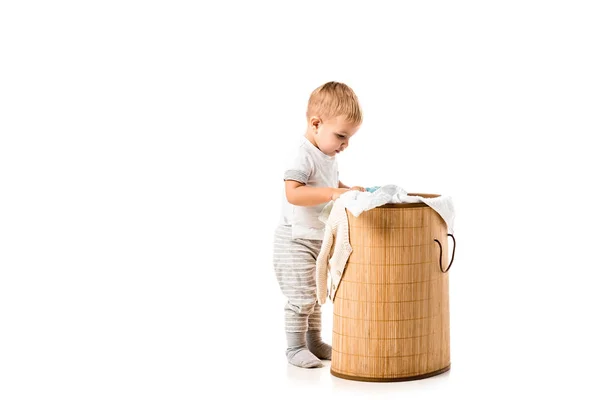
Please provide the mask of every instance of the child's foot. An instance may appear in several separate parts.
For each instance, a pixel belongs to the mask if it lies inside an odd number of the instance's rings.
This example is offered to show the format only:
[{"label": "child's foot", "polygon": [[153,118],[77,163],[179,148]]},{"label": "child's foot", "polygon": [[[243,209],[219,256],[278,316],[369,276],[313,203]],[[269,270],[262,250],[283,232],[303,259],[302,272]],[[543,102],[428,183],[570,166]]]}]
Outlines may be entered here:
[{"label": "child's foot", "polygon": [[307,346],[310,351],[317,357],[322,360],[331,360],[332,347],[322,341],[320,331],[307,331]]},{"label": "child's foot", "polygon": [[305,347],[297,349],[289,350],[288,349],[287,356],[289,363],[298,367],[305,368],[315,368],[324,367],[320,360]]}]

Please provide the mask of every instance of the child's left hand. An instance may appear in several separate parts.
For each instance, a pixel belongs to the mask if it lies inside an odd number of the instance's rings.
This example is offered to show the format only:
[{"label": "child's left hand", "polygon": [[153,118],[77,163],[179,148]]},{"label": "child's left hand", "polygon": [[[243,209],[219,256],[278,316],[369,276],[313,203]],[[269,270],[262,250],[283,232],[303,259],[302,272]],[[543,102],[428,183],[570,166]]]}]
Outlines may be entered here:
[{"label": "child's left hand", "polygon": [[354,186],[349,189],[351,190],[355,190],[363,192],[365,191],[365,188],[360,186]]}]

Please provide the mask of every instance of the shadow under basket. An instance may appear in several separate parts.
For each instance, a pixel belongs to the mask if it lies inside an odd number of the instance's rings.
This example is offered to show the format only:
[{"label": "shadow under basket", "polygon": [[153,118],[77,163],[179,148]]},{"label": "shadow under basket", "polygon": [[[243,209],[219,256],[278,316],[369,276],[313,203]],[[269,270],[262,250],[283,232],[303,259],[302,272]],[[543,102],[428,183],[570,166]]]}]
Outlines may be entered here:
[{"label": "shadow under basket", "polygon": [[[454,257],[454,237],[448,234],[446,224],[439,214],[424,203],[385,204],[364,212],[357,218],[347,211],[350,243],[353,248],[334,299],[331,374],[340,378],[363,381],[384,382],[424,379],[450,370],[449,293],[448,270],[453,262],[448,263],[448,236],[453,238],[452,261]],[[428,198],[440,196],[433,194],[412,194]]]}]

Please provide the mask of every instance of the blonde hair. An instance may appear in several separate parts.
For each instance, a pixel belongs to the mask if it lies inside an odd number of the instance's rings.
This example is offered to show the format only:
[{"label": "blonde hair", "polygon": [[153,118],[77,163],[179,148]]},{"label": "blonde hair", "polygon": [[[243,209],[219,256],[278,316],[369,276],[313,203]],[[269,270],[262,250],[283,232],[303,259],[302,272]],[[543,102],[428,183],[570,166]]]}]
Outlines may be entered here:
[{"label": "blonde hair", "polygon": [[324,84],[313,91],[308,102],[307,115],[307,120],[313,116],[317,116],[324,119],[334,118],[338,116],[345,116],[348,121],[357,124],[362,124],[362,111],[356,95],[350,87],[343,83],[331,81]]}]

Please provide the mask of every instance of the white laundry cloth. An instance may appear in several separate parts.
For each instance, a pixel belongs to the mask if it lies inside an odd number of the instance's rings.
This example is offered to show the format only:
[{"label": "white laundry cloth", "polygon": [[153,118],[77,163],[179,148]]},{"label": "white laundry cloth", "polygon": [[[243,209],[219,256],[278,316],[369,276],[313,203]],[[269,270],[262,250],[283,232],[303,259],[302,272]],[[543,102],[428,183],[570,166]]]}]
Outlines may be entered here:
[{"label": "white laundry cloth", "polygon": [[[372,193],[368,192],[352,191],[347,192],[340,196],[347,210],[357,217],[363,212],[388,203],[416,203],[423,202],[436,211],[446,223],[449,234],[454,234],[454,217],[455,215],[453,201],[451,197],[446,195],[442,195],[434,198],[427,198],[420,196],[408,195],[407,191],[395,185],[386,185],[381,187]],[[320,220],[325,223],[329,216],[333,202],[329,202],[323,209],[319,217]]]},{"label": "white laundry cloth", "polygon": [[319,254],[316,261],[316,274],[317,298],[320,305],[324,304],[327,297],[327,276],[330,276],[329,298],[333,301],[348,259],[353,250],[349,243],[348,224],[348,220],[343,201],[338,199],[333,205],[328,219],[325,224],[325,233]]}]

